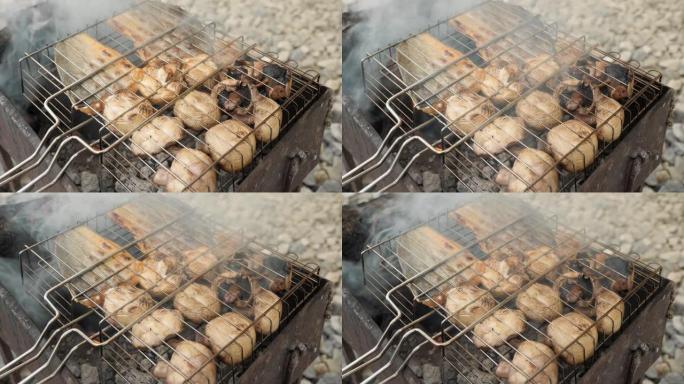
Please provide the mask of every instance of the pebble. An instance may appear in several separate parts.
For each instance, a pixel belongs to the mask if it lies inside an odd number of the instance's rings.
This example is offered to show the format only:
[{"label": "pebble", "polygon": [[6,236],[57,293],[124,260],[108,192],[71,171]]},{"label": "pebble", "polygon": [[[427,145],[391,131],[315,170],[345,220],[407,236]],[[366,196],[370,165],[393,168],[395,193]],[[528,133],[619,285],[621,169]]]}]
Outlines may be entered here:
[{"label": "pebble", "polygon": [[81,365],[81,380],[82,384],[98,384],[99,380],[98,369],[94,366],[86,363]]},{"label": "pebble", "polygon": [[422,368],[423,378],[423,382],[426,384],[441,384],[441,372],[440,368],[434,365],[430,364],[423,364]]},{"label": "pebble", "polygon": [[84,171],[80,173],[80,178],[81,190],[84,192],[99,192],[100,188],[99,180],[96,174],[89,171]]},{"label": "pebble", "polygon": [[423,187],[423,192],[440,192],[442,189],[440,176],[434,172],[428,171],[424,171],[422,175]]}]

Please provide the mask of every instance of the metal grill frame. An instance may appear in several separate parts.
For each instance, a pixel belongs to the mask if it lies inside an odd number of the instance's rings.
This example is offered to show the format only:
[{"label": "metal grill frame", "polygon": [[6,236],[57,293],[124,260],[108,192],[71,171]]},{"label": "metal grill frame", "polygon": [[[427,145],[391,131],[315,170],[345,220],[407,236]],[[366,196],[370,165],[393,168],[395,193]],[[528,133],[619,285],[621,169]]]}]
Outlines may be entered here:
[{"label": "metal grill frame", "polygon": [[[167,17],[167,23],[176,23],[171,29],[163,28],[166,32],[156,35],[145,43],[136,46],[125,36],[119,34],[106,24],[112,19],[104,20],[26,56],[20,61],[23,93],[28,100],[54,124],[44,136],[35,152],[4,175],[0,181],[6,184],[43,163],[47,153],[53,150],[62,151],[66,143],[73,142],[82,148],[68,158],[62,172],[46,186],[41,187],[40,192],[55,184],[66,168],[79,156],[86,153],[100,155],[102,166],[125,188],[132,192],[126,185],[135,185],[135,176],[152,184],[152,175],[160,169],[168,170],[176,154],[165,147],[160,154],[153,155],[145,152],[140,157],[132,153],[132,145],[127,139],[136,131],[172,106],[174,102],[195,89],[207,91],[206,82],[202,81],[186,89],[170,102],[155,108],[155,112],[134,130],[122,136],[100,113],[83,121],[73,109],[84,105],[64,101],[65,94],[121,59],[127,59],[136,64],[141,62],[137,55],[138,50],[152,43],[169,43],[155,54],[156,58],[169,54],[186,40],[193,40],[192,47],[207,54],[207,58],[191,67],[188,71],[229,50],[241,57],[274,64],[289,71],[292,84],[290,96],[278,103],[283,114],[279,136],[268,143],[258,141],[253,150],[253,159],[248,159],[237,149],[240,145],[255,139],[257,128],[219,158],[212,161],[202,173],[189,182],[170,172],[171,176],[181,182],[186,190],[193,190],[192,186],[208,172],[218,172],[217,190],[234,191],[242,180],[246,178],[259,160],[286,134],[288,129],[297,119],[321,94],[320,75],[312,70],[299,70],[294,62],[282,62],[270,54],[256,49],[254,45],[248,45],[243,37],[233,38],[216,31],[214,23],[203,24],[191,19],[176,9],[147,0],[123,12],[152,7],[157,18]],[[54,52],[56,44],[66,41],[79,33],[88,33],[102,43],[118,50],[121,55],[69,86],[65,86],[57,74]],[[205,144],[198,135],[212,127],[205,127],[198,133],[184,126],[184,138],[175,142],[176,146],[192,148]],[[102,99],[102,95],[114,83],[131,72],[127,71],[117,79],[89,92],[88,97],[77,98],[89,107]],[[239,155],[242,164],[240,172],[225,172],[218,164],[229,155]],[[77,135],[94,124],[98,139],[88,143]],[[27,190],[35,185],[37,181],[46,176],[56,160],[49,161],[48,171],[43,172],[21,190]],[[225,68],[219,68],[212,76],[229,77]],[[182,38],[176,41],[171,33],[179,30],[188,31],[181,34]],[[46,151],[32,164],[28,164],[38,156],[44,146]],[[221,47],[219,52],[209,52],[214,46]],[[229,117],[233,114],[222,109],[222,115]],[[133,108],[149,99],[141,96],[141,100]],[[277,85],[279,80],[271,78]],[[159,20],[153,17],[152,22]]]},{"label": "metal grill frame", "polygon": [[[621,297],[621,301],[606,311],[606,315],[621,304],[625,305],[621,327],[610,336],[599,334],[594,355],[583,363],[573,366],[562,361],[560,355],[567,347],[555,355],[559,370],[559,382],[573,382],[598,358],[602,347],[618,337],[629,322],[663,285],[662,270],[660,266],[644,264],[635,253],[626,255],[610,246],[587,237],[584,231],[572,230],[558,223],[557,218],[526,215],[502,226],[498,223],[490,235],[478,238],[468,229],[457,223],[452,215],[455,210],[450,210],[441,215],[411,228],[394,237],[369,245],[362,253],[362,263],[365,285],[370,293],[395,316],[385,330],[376,346],[353,363],[344,374],[348,375],[375,361],[399,339],[399,345],[412,333],[424,337],[397,365],[399,369],[382,382],[396,378],[400,371],[420,348],[432,344],[441,348],[443,367],[449,366],[467,382],[472,382],[463,371],[476,368],[472,364],[478,364],[481,370],[493,375],[491,364],[484,364],[484,360],[491,360],[496,368],[497,360],[510,363],[515,346],[506,341],[504,353],[492,347],[476,348],[473,344],[474,336],[471,332],[475,325],[492,315],[495,310],[516,298],[517,294],[536,282],[540,282],[562,267],[567,267],[568,256],[541,276],[526,280],[525,284],[514,293],[503,298],[495,296],[497,305],[473,324],[465,328],[454,322],[444,305],[434,300],[434,295],[429,294],[438,288],[450,284],[455,275],[445,276],[439,267],[455,257],[468,252],[478,257],[483,254],[487,257],[513,241],[518,242],[526,233],[513,235],[510,242],[497,242],[496,249],[484,253],[478,246],[488,240],[497,240],[497,235],[525,223],[534,225],[525,232],[539,228],[550,230],[553,235],[563,234],[564,241],[581,238],[581,253],[590,251],[607,254],[625,261],[635,273],[634,287]],[[463,246],[462,250],[433,266],[412,266],[397,253],[400,239],[403,235],[423,226],[429,226]],[[421,323],[429,318],[440,320],[440,330],[431,335],[421,329]],[[436,285],[431,283],[433,289],[420,289],[417,285],[428,280],[424,277],[431,273],[443,279]],[[538,327],[526,320],[527,330],[521,336],[526,339],[532,328],[538,335],[545,336],[539,329],[549,321],[544,322]],[[355,365],[362,360],[370,358],[386,336],[389,340],[380,353],[362,365]],[[402,349],[397,346],[388,364],[370,377],[377,378],[382,371],[391,366],[397,350]],[[508,277],[497,282],[496,286],[485,290],[488,295]],[[562,300],[564,311],[575,308]],[[456,273],[456,276],[473,267],[472,263]],[[386,276],[390,276],[400,284],[391,285]],[[470,365],[462,363],[467,354],[470,358]],[[412,275],[405,270],[407,265],[416,275]],[[550,244],[551,253],[559,244]],[[426,307],[417,304],[432,302]],[[496,202],[488,199],[486,203],[491,204]],[[592,319],[595,327],[599,320]],[[427,312],[418,308],[428,308]],[[537,374],[545,368],[541,366]]]},{"label": "metal grill frame", "polygon": [[[654,70],[642,70],[637,62],[625,62],[615,53],[608,53],[588,46],[584,37],[578,38],[559,32],[556,24],[543,24],[536,18],[529,19],[481,46],[472,48],[464,43],[458,31],[449,25],[454,18],[475,10],[481,11],[490,6],[502,16],[509,11],[504,7],[496,8],[496,1],[487,0],[425,29],[422,33],[429,33],[447,46],[455,47],[464,54],[435,72],[427,70],[420,74],[413,74],[416,83],[407,84],[399,73],[401,66],[397,59],[398,45],[409,42],[414,35],[367,55],[361,63],[366,95],[370,102],[383,112],[393,125],[375,154],[345,175],[345,185],[381,166],[392,152],[399,151],[388,170],[365,187],[362,191],[368,191],[386,177],[392,177],[392,170],[399,160],[406,163],[398,177],[380,190],[385,191],[397,184],[411,166],[421,155],[431,152],[441,155],[444,170],[453,176],[466,191],[496,191],[505,189],[493,181],[497,172],[505,170],[531,190],[549,173],[555,170],[560,176],[559,191],[577,191],[605,157],[620,143],[640,117],[663,93],[662,75]],[[570,154],[583,152],[572,150],[559,159],[554,158],[554,165],[533,181],[525,180],[511,170],[518,153],[511,150],[510,145],[497,154],[493,154],[469,139],[494,121],[498,116],[503,116],[527,95],[545,86],[546,80],[533,87],[526,87],[524,92],[505,106],[495,106],[495,113],[468,134],[451,127],[458,119],[448,119],[435,103],[444,103],[443,94],[458,95],[453,87],[464,86],[464,80],[472,77],[473,71],[457,79],[434,94],[424,86],[431,79],[464,60],[468,60],[493,44],[509,44],[506,49],[498,49],[496,56],[483,62],[487,63],[504,55],[510,56],[530,45],[527,39],[541,35],[553,43],[552,47],[562,43],[562,50],[581,50],[582,56],[609,63],[616,63],[632,71],[635,84],[633,94],[628,100],[621,102],[621,108],[603,123],[607,124],[621,110],[624,114],[622,133],[619,138],[609,143],[599,140],[594,161],[575,172],[564,169],[561,164]],[[542,137],[552,126],[537,130],[525,126],[525,135],[544,146],[549,145]],[[432,142],[423,135],[427,129],[439,129],[439,139]],[[400,155],[412,141],[420,147],[403,159]],[[492,97],[484,96],[485,100],[461,116],[466,115],[486,102],[491,102]],[[519,148],[530,148],[524,140],[514,143]],[[536,67],[522,71],[520,78],[544,64],[540,63]],[[575,114],[563,108],[564,115],[575,119]],[[398,96],[413,94],[412,100],[420,100],[417,106],[407,97]],[[555,59],[557,52],[540,52],[536,54],[548,54]],[[473,152],[476,146],[485,153],[479,156]],[[591,136],[587,136],[575,148],[585,144]],[[560,73],[565,73],[569,66],[561,65]],[[430,114],[417,112],[421,109],[430,109]],[[521,30],[529,32],[527,36],[520,37]],[[497,24],[497,18],[491,17],[492,24]],[[384,155],[377,161],[384,150]],[[477,60],[473,60],[478,68]]]},{"label": "metal grill frame", "polygon": [[[49,338],[37,358],[43,353],[57,334],[87,318],[98,319],[99,330],[88,336],[79,330],[74,332],[84,340],[74,345],[62,362],[63,365],[70,355],[87,343],[99,347],[103,362],[116,370],[115,366],[121,367],[120,360],[123,353],[140,367],[141,358],[154,362],[145,352],[154,353],[160,359],[169,362],[151,347],[135,348],[131,346],[132,338],[127,332],[134,324],[123,327],[106,321],[109,317],[99,305],[83,314],[75,313],[74,309],[83,307],[74,303],[80,297],[89,299],[88,290],[50,290],[68,279],[55,264],[57,256],[51,249],[59,236],[81,225],[85,225],[97,230],[99,234],[123,244],[113,255],[123,250],[130,251],[139,260],[154,252],[158,247],[144,253],[135,247],[144,239],[131,239],[130,233],[113,223],[105,213],[25,248],[20,255],[20,262],[23,282],[29,293],[49,312],[55,312],[54,318],[61,326]],[[323,280],[319,276],[319,266],[301,264],[293,254],[284,255],[252,241],[244,241],[241,250],[258,253],[266,257],[273,257],[286,261],[288,270],[293,276],[292,285],[275,304],[265,311],[262,317],[274,309],[274,305],[283,305],[278,329],[282,329],[287,322],[318,288]],[[240,335],[211,357],[210,361],[217,362],[218,374],[217,382],[229,382],[239,377],[256,357],[258,353],[279,331],[266,336],[257,333],[257,339],[253,341],[253,352],[240,363],[231,366],[216,359],[226,347],[234,343]],[[180,231],[178,237],[183,237],[189,223],[201,228],[201,223],[216,224],[203,217],[190,216],[192,224],[186,221],[192,213],[185,208],[174,211],[174,218],[148,235],[162,234],[171,237],[170,230]],[[191,283],[200,280],[207,280],[207,272],[188,281],[184,280],[183,284],[171,294],[155,300],[155,308],[167,302],[178,292]],[[184,331],[190,328],[195,336],[203,334],[184,318]],[[150,199],[137,199],[134,203],[150,204]],[[152,311],[154,307],[133,322],[138,323]],[[202,243],[197,237],[192,237],[193,246]],[[157,247],[166,246],[174,241],[173,237]],[[232,308],[219,297],[222,308]],[[81,273],[103,263],[98,264],[72,273]],[[213,245],[208,252],[220,246],[226,241]],[[107,276],[96,284],[104,283],[111,276]],[[39,341],[45,336],[50,324],[48,324]],[[227,259],[219,258],[217,265],[222,264]],[[57,369],[44,380],[57,374]],[[164,342],[171,352],[176,350]],[[57,348],[49,355],[51,360]],[[40,274],[49,278],[36,278]],[[176,268],[183,270],[184,264]],[[150,368],[144,370],[151,375]],[[179,241],[181,246],[185,245],[184,241]],[[267,272],[277,273],[267,268]],[[206,235],[210,240],[213,235]],[[259,319],[254,319],[253,326]],[[180,333],[177,337],[184,338]],[[243,240],[245,235],[239,235]],[[117,274],[122,270],[111,273]]]}]

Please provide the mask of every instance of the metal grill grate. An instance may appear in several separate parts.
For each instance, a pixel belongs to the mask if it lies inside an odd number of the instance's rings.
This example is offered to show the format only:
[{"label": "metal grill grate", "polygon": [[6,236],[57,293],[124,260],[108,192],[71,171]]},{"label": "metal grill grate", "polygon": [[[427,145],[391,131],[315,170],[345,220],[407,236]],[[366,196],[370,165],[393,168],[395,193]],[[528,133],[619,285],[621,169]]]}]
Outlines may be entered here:
[{"label": "metal grill grate", "polygon": [[[101,165],[129,192],[160,189],[160,173],[177,185],[164,184],[167,190],[233,190],[284,133],[320,94],[319,74],[300,70],[294,62],[283,62],[245,42],[243,37],[233,38],[216,31],[214,23],[204,24],[196,21],[179,8],[153,1],[145,1],[128,10],[28,55],[21,60],[22,89],[25,96],[52,124],[41,140],[41,145],[33,154],[4,175],[0,181],[8,183],[43,163],[48,152],[65,153],[65,169],[81,154],[101,155]],[[206,137],[208,130],[231,119],[230,132],[222,132],[218,144]],[[157,117],[173,115],[184,122],[164,128]],[[199,107],[186,96],[197,96],[200,91],[208,106]],[[46,172],[25,185],[23,190],[31,189]],[[206,154],[187,153],[178,161],[179,151],[199,150]],[[187,99],[184,110],[176,110],[182,99]],[[115,103],[113,95],[124,93]]]},{"label": "metal grill grate", "polygon": [[[583,37],[575,37],[559,31],[556,25],[544,24],[520,8],[497,1],[486,1],[403,40],[369,55],[362,61],[365,90],[369,101],[382,112],[393,125],[376,153],[345,176],[345,185],[381,166],[395,152],[392,168],[401,162],[402,177],[421,154],[432,152],[443,156],[443,167],[457,180],[460,191],[575,191],[625,135],[637,120],[662,93],[661,74],[640,68],[638,63],[621,61],[619,56],[591,47]],[[549,132],[560,136],[558,126],[571,120],[583,122],[595,136],[576,128],[561,137],[565,147],[549,137]],[[384,191],[399,181],[379,182],[390,175],[391,169],[365,186],[365,190],[381,187]],[[558,105],[550,110],[537,108],[539,92]],[[521,115],[520,107],[526,103],[527,107]]]},{"label": "metal grill grate", "polygon": [[[574,382],[595,360],[602,350],[662,285],[661,267],[642,263],[636,255],[626,255],[605,244],[590,239],[582,232],[571,230],[557,223],[556,219],[541,216],[496,200],[486,199],[480,202],[468,203],[394,237],[368,247],[363,253],[364,282],[369,292],[394,315],[375,347],[343,369],[345,376],[361,370],[387,354],[401,362],[400,369],[423,347],[431,345],[442,348],[443,364],[455,370],[459,382],[505,382],[502,366],[519,375],[518,379],[544,381],[545,367],[557,364],[557,382]],[[559,320],[577,324],[572,311],[586,316],[591,327],[581,328],[581,333],[571,336],[565,345],[553,340],[548,329],[550,324]],[[540,284],[557,293],[558,308],[546,301],[537,303],[550,312],[539,318],[529,304],[530,300],[542,300],[541,295],[527,294],[528,289],[539,289]],[[529,340],[555,347],[545,365],[531,359],[519,347]],[[387,363],[367,379],[388,382],[400,372],[384,372],[393,364]],[[519,309],[524,315],[517,326],[510,319],[510,312]],[[448,301],[460,292],[464,289],[462,303],[455,305]],[[571,351],[576,355],[573,365],[563,356]],[[530,370],[522,370],[520,360],[533,364]],[[588,336],[595,347],[591,350],[587,345]],[[600,329],[595,336],[590,329]]]},{"label": "metal grill grate", "polygon": [[[87,344],[100,348],[103,362],[117,372],[125,372],[128,367],[155,377],[155,367],[166,364],[169,373],[175,373],[179,379],[189,380],[196,375],[207,374],[203,367],[217,364],[216,382],[230,382],[236,380],[255,358],[257,354],[320,285],[318,266],[301,264],[294,255],[283,255],[252,241],[182,207],[152,199],[139,199],[26,248],[21,256],[22,276],[27,290],[54,316],[31,353],[46,336],[47,342],[33,358],[37,358],[50,346],[54,353],[69,334],[78,336],[69,354]],[[177,296],[191,286],[200,285],[215,294],[214,299],[204,303],[192,296],[198,306],[181,310],[180,330],[170,329],[162,340],[147,339],[145,333],[136,332],[134,327],[146,327],[143,323],[159,309],[178,309]],[[211,321],[231,313],[240,313],[244,322],[232,337],[212,344],[206,328]],[[197,370],[191,371],[178,368],[188,357],[177,347],[186,340],[213,346],[202,363],[192,362]],[[115,289],[119,283],[129,287],[133,280],[140,286],[115,309],[107,305],[107,289]],[[98,248],[107,250],[100,261],[91,265],[86,261]],[[168,268],[156,269],[156,260],[172,260]],[[82,235],[98,245],[80,246]],[[128,312],[136,304],[142,306],[143,310]],[[31,375],[39,375],[47,363]],[[17,369],[31,360],[11,368]]]}]

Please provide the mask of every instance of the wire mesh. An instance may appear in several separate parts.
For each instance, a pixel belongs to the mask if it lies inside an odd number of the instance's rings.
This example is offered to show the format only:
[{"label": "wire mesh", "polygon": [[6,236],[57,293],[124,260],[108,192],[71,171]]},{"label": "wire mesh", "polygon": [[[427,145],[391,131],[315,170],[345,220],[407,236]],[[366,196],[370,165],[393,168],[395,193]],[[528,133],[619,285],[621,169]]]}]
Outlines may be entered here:
[{"label": "wire mesh", "polygon": [[[497,1],[485,1],[455,16],[367,56],[362,62],[366,97],[398,128],[387,151],[396,151],[398,146],[414,138],[422,138],[427,149],[443,155],[443,167],[456,180],[460,191],[553,191],[576,191],[601,162],[620,142],[637,120],[662,93],[661,74],[640,68],[637,62],[624,62],[617,54],[605,52],[589,45],[584,37],[576,37],[559,31],[555,24],[545,24],[520,8]],[[412,164],[403,157],[399,158],[406,168]]]},{"label": "wire mesh", "polygon": [[120,188],[131,191],[164,189],[168,191],[232,191],[274,144],[319,95],[319,74],[300,70],[294,62],[283,62],[245,42],[243,37],[233,38],[216,31],[213,23],[205,24],[196,21],[179,8],[153,1],[145,1],[126,11],[28,55],[21,60],[22,89],[25,96],[48,119],[56,124],[55,130],[49,131],[44,142],[49,150],[74,135],[98,138],[84,145],[86,149],[101,156],[101,165],[119,181]]},{"label": "wire mesh", "polygon": [[[62,283],[64,288],[48,293],[47,298],[60,312],[60,323],[81,327],[89,336],[88,342],[99,347],[103,364],[133,380],[135,374],[147,376],[147,380],[164,377],[168,380],[200,380],[204,375],[212,382],[234,382],[320,284],[318,267],[300,263],[294,255],[284,255],[251,241],[185,208],[151,199],[139,199],[26,248],[22,256],[22,277],[26,286],[40,302],[47,289]],[[102,259],[93,265],[88,256]]]},{"label": "wire mesh", "polygon": [[[662,286],[661,267],[641,262],[636,254],[626,255],[607,245],[589,238],[584,232],[572,230],[558,223],[555,218],[542,216],[508,204],[489,199],[484,202],[467,203],[383,242],[370,246],[363,254],[365,285],[372,294],[391,311],[399,309],[397,317],[405,328],[391,331],[395,339],[417,327],[432,337],[428,341],[442,348],[443,367],[454,370],[458,382],[573,382],[590,367],[600,353],[649,299]],[[540,361],[539,353],[548,356]]]}]

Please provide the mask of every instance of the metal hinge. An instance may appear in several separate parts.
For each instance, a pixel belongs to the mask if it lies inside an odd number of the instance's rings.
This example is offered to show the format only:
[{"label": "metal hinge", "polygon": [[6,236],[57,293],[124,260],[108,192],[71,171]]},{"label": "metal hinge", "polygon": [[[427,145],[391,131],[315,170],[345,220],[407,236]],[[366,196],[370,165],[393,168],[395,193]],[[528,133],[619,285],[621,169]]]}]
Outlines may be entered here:
[{"label": "metal hinge", "polygon": [[632,384],[637,377],[636,376],[642,362],[642,357],[648,353],[653,352],[659,352],[659,346],[653,344],[641,343],[637,346],[630,348],[632,353],[626,384]]},{"label": "metal hinge", "polygon": [[652,158],[658,161],[660,157],[660,155],[654,152],[641,150],[631,155],[632,165],[629,172],[626,188],[625,190],[629,192],[633,191],[636,184],[636,181],[642,171],[642,167],[648,160]]}]

